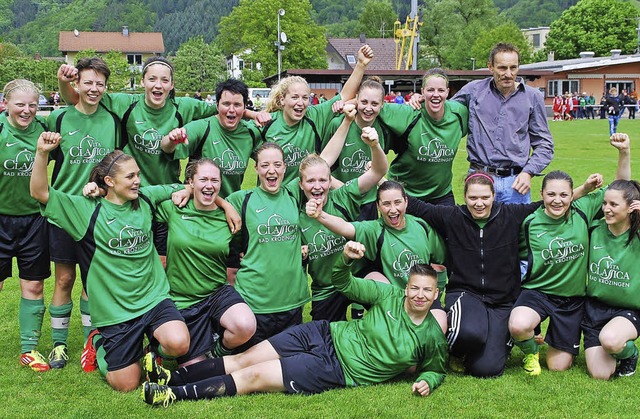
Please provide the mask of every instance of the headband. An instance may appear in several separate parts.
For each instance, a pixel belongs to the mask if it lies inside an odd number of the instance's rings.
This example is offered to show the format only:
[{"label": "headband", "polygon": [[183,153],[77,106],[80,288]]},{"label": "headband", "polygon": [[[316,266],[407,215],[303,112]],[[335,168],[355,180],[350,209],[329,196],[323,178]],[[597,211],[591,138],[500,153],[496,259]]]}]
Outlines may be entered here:
[{"label": "headband", "polygon": [[423,82],[423,86],[429,78],[436,77],[438,77],[444,79],[448,86],[448,77],[445,75],[438,73],[435,73],[431,74],[427,75],[429,76],[424,77]]},{"label": "headband", "polygon": [[114,165],[119,159],[125,155],[125,153],[122,153],[115,157],[109,165],[106,173],[105,176],[109,176],[110,173]]},{"label": "headband", "polygon": [[142,72],[144,73],[147,69],[150,66],[155,65],[157,64],[162,65],[170,69],[171,73],[173,73],[173,67],[169,64],[163,61],[157,60],[149,63],[144,66]]},{"label": "headband", "polygon": [[37,93],[39,92],[36,88],[32,83],[19,83],[4,92],[5,97],[9,97],[7,96],[13,91],[20,88],[25,88],[25,87],[30,89]]},{"label": "headband", "polygon": [[474,173],[470,175],[465,179],[465,184],[468,183],[469,180],[475,177],[483,177],[487,179],[491,182],[492,186],[494,183],[494,179],[490,176],[484,173]]}]

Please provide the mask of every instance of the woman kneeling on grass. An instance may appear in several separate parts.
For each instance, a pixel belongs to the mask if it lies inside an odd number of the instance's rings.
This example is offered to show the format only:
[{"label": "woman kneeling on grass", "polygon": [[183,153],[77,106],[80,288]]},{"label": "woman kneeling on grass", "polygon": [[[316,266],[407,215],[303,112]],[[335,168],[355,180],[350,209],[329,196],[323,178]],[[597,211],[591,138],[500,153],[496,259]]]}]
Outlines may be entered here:
[{"label": "woman kneeling on grass", "polygon": [[151,225],[153,218],[153,205],[171,198],[172,193],[183,186],[150,186],[139,191],[140,171],[134,159],[118,150],[105,156],[92,172],[90,180],[106,191],[106,197],[94,200],[62,193],[48,187],[47,166],[49,155],[60,143],[60,133],[45,132],[40,135],[30,183],[31,195],[44,206],[43,215],[68,233],[75,240],[80,242],[80,265],[86,279],[86,289],[89,296],[93,323],[100,331],[95,330],[89,337],[83,357],[89,356],[97,365],[111,387],[120,391],[132,391],[139,385],[141,373],[140,360],[143,354],[143,340],[145,333],[159,342],[158,351],[162,354],[174,357],[185,354],[189,348],[189,333],[182,317],[169,297],[169,284],[152,241]]},{"label": "woman kneeling on grass", "polygon": [[258,344],[242,354],[207,360],[195,365],[172,372],[155,365],[147,371],[150,381],[144,383],[142,395],[147,404],[167,406],[175,400],[205,399],[257,392],[318,393],[335,388],[360,385],[370,385],[386,381],[402,373],[408,368],[417,364],[419,375],[412,385],[412,392],[425,397],[444,381],[447,355],[446,341],[435,318],[429,312],[431,305],[438,296],[436,272],[427,265],[420,264],[412,266],[408,284],[404,290],[390,285],[352,277],[349,266],[355,260],[363,257],[366,248],[358,242],[346,242],[342,256],[336,263],[332,277],[333,285],[349,298],[373,305],[364,319],[347,322],[314,321],[293,327]]},{"label": "woman kneeling on grass", "polygon": [[[545,341],[550,345],[545,355],[549,370],[562,371],[571,367],[574,357],[578,354],[580,345],[580,324],[583,318],[589,248],[589,231],[600,211],[604,194],[603,190],[572,202],[573,194],[573,181],[569,175],[560,171],[552,171],[543,178],[541,196],[544,204],[525,220],[521,229],[521,246],[525,246],[528,263],[528,271],[522,283],[522,291],[509,318],[509,330],[515,344],[524,352],[523,367],[526,373],[533,376],[541,374],[538,345],[534,339],[534,328],[546,318],[550,318]],[[610,140],[612,145],[619,150],[618,168],[616,178],[630,178],[629,137],[625,134],[614,134]],[[591,175],[585,184],[586,189],[591,190],[602,181],[601,175]]]}]

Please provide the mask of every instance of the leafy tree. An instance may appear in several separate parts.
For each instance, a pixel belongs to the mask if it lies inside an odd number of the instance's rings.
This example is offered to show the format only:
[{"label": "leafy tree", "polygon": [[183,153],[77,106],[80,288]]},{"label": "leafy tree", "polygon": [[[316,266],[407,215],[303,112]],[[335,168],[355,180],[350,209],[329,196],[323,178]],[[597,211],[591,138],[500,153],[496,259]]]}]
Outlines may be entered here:
[{"label": "leafy tree", "polygon": [[56,74],[59,63],[51,60],[36,60],[32,58],[24,57],[6,58],[0,65],[0,86],[3,86],[11,80],[21,78],[27,79],[32,81],[43,91],[48,91],[57,90],[57,79]]},{"label": "leafy tree", "polygon": [[218,82],[227,78],[226,60],[217,46],[205,43],[203,37],[199,36],[191,39],[181,45],[178,49],[176,56],[171,59],[175,67],[175,85],[177,89],[189,91],[202,90],[209,91],[213,91]]},{"label": "leafy tree", "polygon": [[637,47],[636,18],[639,14],[638,9],[629,2],[617,0],[581,0],[574,6],[563,12],[560,18],[551,24],[551,29],[546,42],[545,51],[555,51],[555,59],[563,59],[576,58],[581,51],[592,51],[599,55],[608,55],[611,49],[622,49],[624,54],[632,53]]},{"label": "leafy tree", "polygon": [[262,87],[266,87],[266,84],[262,81],[265,77],[264,73],[260,70],[253,69],[253,70],[245,68],[242,73],[242,80],[248,87],[255,88]]},{"label": "leafy tree", "polygon": [[[423,10],[423,25],[421,31],[421,41],[424,45],[422,50],[428,52],[427,61],[438,61],[442,67],[461,69],[471,68],[471,53],[470,44],[483,32],[494,27],[499,23],[498,10],[491,0],[425,0],[425,6]],[[420,58],[419,65],[424,62],[425,58]]]},{"label": "leafy tree", "polygon": [[561,1],[553,0],[541,0],[511,1],[509,7],[501,7],[498,0],[494,0],[499,8],[503,10],[502,14],[516,22],[519,27],[523,28],[543,26],[548,26],[559,17],[564,10],[578,2],[578,0],[565,0]]},{"label": "leafy tree", "polygon": [[21,56],[22,54],[19,48],[14,44],[6,42],[7,43],[0,43],[0,63],[2,63],[5,59],[16,58]]},{"label": "leafy tree", "polygon": [[[367,37],[374,38],[379,38],[383,37],[383,31],[388,31],[393,30],[395,21],[398,20],[398,16],[394,11],[391,2],[388,0],[368,0],[365,5],[362,12],[359,17],[357,29],[358,33],[364,33]],[[392,36],[392,32],[389,32],[388,37]]]},{"label": "leafy tree", "polygon": [[281,30],[287,34],[288,40],[282,53],[282,68],[326,68],[326,40],[323,29],[313,22],[310,17],[311,7],[309,0],[283,0],[278,3],[268,0],[240,0],[240,4],[235,8],[231,14],[221,19],[219,26],[219,34],[217,41],[225,55],[236,54],[242,54],[246,60],[256,63],[261,63],[263,72],[268,75],[277,73],[277,50],[273,43],[277,41],[277,15],[280,8],[284,9],[286,13],[281,19]]},{"label": "leafy tree", "polygon": [[504,42],[511,43],[519,49],[521,63],[524,64],[531,62],[532,49],[529,43],[515,23],[510,22],[498,26],[482,33],[475,41],[471,50],[471,54],[476,60],[476,68],[484,67],[488,61],[489,54],[494,45],[499,42]]}]

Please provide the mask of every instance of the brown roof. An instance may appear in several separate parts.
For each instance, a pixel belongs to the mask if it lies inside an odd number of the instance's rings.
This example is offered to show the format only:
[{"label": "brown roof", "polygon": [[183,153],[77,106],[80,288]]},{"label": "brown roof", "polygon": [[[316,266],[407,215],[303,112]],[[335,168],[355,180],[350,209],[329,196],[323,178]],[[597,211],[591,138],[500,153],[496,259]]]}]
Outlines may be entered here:
[{"label": "brown roof", "polygon": [[345,64],[352,68],[356,65],[348,65],[346,58],[346,54],[354,55],[357,59],[357,52],[362,45],[367,44],[373,49],[374,54],[374,58],[367,67],[368,70],[395,70],[395,51],[396,45],[393,38],[370,38],[361,40],[360,38],[328,38],[327,50],[335,52],[344,59]]},{"label": "brown roof", "polygon": [[119,51],[129,53],[152,53],[161,54],[165,51],[162,33],[158,32],[146,33],[129,32],[128,36],[124,36],[121,32],[79,32],[78,37],[71,31],[61,31],[59,34],[59,50],[62,52],[75,52],[90,49],[100,52]]}]

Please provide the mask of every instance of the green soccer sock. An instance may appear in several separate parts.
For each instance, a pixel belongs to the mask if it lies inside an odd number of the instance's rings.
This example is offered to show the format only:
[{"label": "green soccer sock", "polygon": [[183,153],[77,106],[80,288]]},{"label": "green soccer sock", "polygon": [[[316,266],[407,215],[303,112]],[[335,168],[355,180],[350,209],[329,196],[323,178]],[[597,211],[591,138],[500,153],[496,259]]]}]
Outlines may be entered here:
[{"label": "green soccer sock", "polygon": [[634,341],[630,340],[628,341],[627,341],[622,351],[616,354],[612,354],[612,356],[616,359],[620,360],[629,358],[637,354],[638,354],[638,350],[634,343]]},{"label": "green soccer sock", "polygon": [[539,346],[535,341],[535,337],[522,341],[515,341],[514,339],[514,343],[521,349],[524,354],[535,354],[539,352]]},{"label": "green soccer sock", "polygon": [[32,300],[26,299],[21,297],[19,308],[19,322],[21,342],[21,353],[29,352],[36,349],[41,333],[44,314],[46,309],[44,303],[44,299]]},{"label": "green soccer sock", "polygon": [[232,351],[232,350],[225,347],[222,342],[222,338],[219,338],[214,345],[214,347],[212,351],[213,356],[216,358],[221,358],[224,356],[231,355]]},{"label": "green soccer sock", "polygon": [[80,310],[82,322],[84,340],[85,344],[89,335],[94,328],[92,326],[88,300],[84,299],[80,296]]},{"label": "green soccer sock", "polygon": [[54,306],[52,303],[49,307],[49,311],[51,319],[52,331],[52,338],[54,346],[67,343],[70,319],[74,303],[70,302],[59,306]]},{"label": "green soccer sock", "polygon": [[105,358],[106,352],[103,346],[103,338],[101,334],[97,333],[93,338],[93,345],[96,350],[96,359],[98,367],[102,377],[106,379],[108,365]]}]

